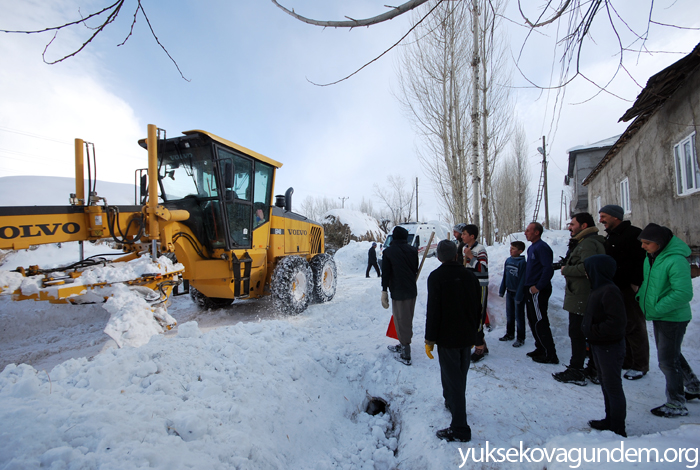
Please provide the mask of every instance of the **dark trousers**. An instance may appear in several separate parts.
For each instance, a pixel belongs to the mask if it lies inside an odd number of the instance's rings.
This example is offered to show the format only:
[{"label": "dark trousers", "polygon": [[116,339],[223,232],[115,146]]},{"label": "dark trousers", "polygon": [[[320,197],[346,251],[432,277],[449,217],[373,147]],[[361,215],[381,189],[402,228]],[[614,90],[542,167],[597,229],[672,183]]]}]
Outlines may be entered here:
[{"label": "dark trousers", "polygon": [[374,263],[368,263],[367,269],[366,272],[366,277],[369,277],[369,274],[372,267],[374,267],[378,277],[381,277],[381,275],[379,267],[377,261],[372,262]]},{"label": "dark trousers", "polygon": [[649,357],[650,357],[648,336],[645,316],[635,298],[635,294],[631,287],[627,285],[626,289],[622,289],[627,319],[625,334],[626,350],[625,359],[623,365],[623,369],[630,369],[648,373],[649,367]]},{"label": "dark trousers", "polygon": [[619,434],[625,435],[626,401],[622,384],[621,372],[625,354],[625,340],[623,339],[618,342],[611,344],[591,344],[591,349],[598,372],[599,377],[604,398],[605,410],[605,419],[608,423],[609,429]]},{"label": "dark trousers", "polygon": [[465,396],[467,380],[467,375],[470,363],[470,348],[443,348],[438,345],[437,351],[441,372],[441,379],[444,399],[452,415],[452,419],[450,427],[458,434],[469,431],[469,426],[467,425],[466,404],[466,400]]},{"label": "dark trousers", "polygon": [[525,339],[525,304],[524,300],[520,302],[515,302],[515,292],[510,291],[506,291],[505,299],[506,301],[506,315],[507,319],[506,332],[507,335],[512,336],[515,334],[517,325],[517,339],[524,341]]},{"label": "dark trousers", "polygon": [[527,285],[525,296],[528,321],[535,342],[536,348],[542,350],[548,358],[552,358],[556,356],[556,351],[550,327],[548,316],[548,302],[552,292],[551,285],[532,295]]},{"label": "dark trousers", "polygon": [[683,374],[685,390],[691,393],[700,393],[700,380],[695,374],[687,361],[681,353],[679,358],[681,369]]},{"label": "dark trousers", "polygon": [[680,359],[681,353],[681,346],[688,322],[673,322],[654,320],[653,324],[655,340],[657,346],[659,367],[664,374],[666,381],[666,393],[667,403],[678,406],[684,407],[686,402],[684,390],[684,377]]},{"label": "dark trousers", "polygon": [[477,332],[477,336],[475,346],[485,346],[485,336],[483,328],[487,318],[488,291],[488,284],[484,284],[486,285],[481,285],[481,299],[482,311],[481,320],[479,328]]},{"label": "dark trousers", "polygon": [[572,353],[569,365],[572,368],[579,369],[583,369],[585,360],[587,354],[586,339],[581,329],[581,325],[583,320],[583,316],[575,313],[569,312],[569,335],[571,342],[571,347]]}]

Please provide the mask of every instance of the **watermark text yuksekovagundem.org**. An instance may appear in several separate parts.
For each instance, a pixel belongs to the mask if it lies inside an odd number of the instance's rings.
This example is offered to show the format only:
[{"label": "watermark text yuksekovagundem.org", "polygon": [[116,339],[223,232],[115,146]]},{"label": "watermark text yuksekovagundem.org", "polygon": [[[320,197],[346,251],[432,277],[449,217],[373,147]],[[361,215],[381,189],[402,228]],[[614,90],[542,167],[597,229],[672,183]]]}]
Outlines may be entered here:
[{"label": "watermark text yuksekovagundem.org", "polygon": [[686,468],[696,468],[698,464],[698,458],[699,448],[669,448],[665,449],[626,447],[624,441],[620,441],[620,446],[611,448],[595,447],[551,448],[525,447],[521,440],[519,448],[491,447],[488,440],[484,448],[468,448],[464,451],[460,446],[459,451],[462,461],[461,468],[471,462],[478,463],[495,462],[493,463],[552,462],[568,463],[570,468],[577,468],[583,463],[675,463],[686,463]]}]

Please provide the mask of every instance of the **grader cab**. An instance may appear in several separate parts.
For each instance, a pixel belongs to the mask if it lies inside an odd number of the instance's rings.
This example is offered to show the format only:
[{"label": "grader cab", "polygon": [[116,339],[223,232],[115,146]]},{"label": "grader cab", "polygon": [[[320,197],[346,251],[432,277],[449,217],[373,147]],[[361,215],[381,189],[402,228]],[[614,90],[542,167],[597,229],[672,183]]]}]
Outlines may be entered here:
[{"label": "grader cab", "polygon": [[[205,131],[195,130],[174,138],[160,138],[160,131],[149,124],[148,137],[138,143],[149,151],[148,170],[137,170],[137,183],[140,187],[139,204],[134,206],[109,206],[105,200],[92,193],[85,197],[83,178],[83,142],[76,139],[76,193],[71,196],[71,206],[0,207],[0,249],[26,248],[30,245],[113,238],[131,254],[123,259],[130,259],[150,252],[154,259],[163,253],[176,258],[185,268],[175,276],[183,279],[194,302],[203,308],[224,307],[236,299],[257,298],[271,294],[276,307],[286,313],[296,314],[304,310],[310,301],[328,302],[335,294],[337,274],[333,258],[324,252],[323,226],[291,211],[291,187],[284,196],[272,197],[276,172],[283,164]],[[165,290],[156,278],[149,287],[169,295],[177,283],[167,278]],[[55,290],[45,299],[56,301],[74,300],[76,290],[63,294]],[[24,274],[42,274],[42,269],[17,269]],[[15,292],[15,298],[22,298],[21,293]]]}]

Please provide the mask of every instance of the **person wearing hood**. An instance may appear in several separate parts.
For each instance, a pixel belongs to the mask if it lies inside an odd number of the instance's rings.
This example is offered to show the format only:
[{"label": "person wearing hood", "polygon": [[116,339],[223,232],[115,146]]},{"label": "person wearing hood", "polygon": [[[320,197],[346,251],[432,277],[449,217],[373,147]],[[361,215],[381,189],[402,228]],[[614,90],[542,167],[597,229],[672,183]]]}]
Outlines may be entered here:
[{"label": "person wearing hood", "polygon": [[586,212],[574,214],[569,225],[571,236],[569,247],[561,273],[565,278],[565,293],[563,307],[568,313],[569,321],[568,331],[571,342],[571,358],[566,370],[552,374],[554,379],[560,382],[586,386],[587,380],[584,371],[584,364],[587,354],[585,338],[581,330],[581,323],[588,304],[591,287],[584,268],[584,263],[587,258],[594,255],[605,254],[604,237],[598,234],[598,229],[592,216]]},{"label": "person wearing hood", "polygon": [[[651,410],[652,414],[663,417],[687,416],[688,412],[684,390],[684,369],[681,348],[687,325],[692,317],[690,304],[693,294],[689,263],[687,258],[692,253],[687,244],[674,235],[669,228],[650,222],[638,236],[647,255],[644,264],[644,279],[636,297],[648,321],[652,321],[660,368],[666,378],[666,403]],[[685,375],[694,375],[688,366]]]},{"label": "person wearing hood", "polygon": [[392,232],[392,241],[390,246],[384,250],[382,266],[382,288],[381,303],[385,309],[389,309],[389,295],[387,288],[391,295],[391,302],[394,324],[399,341],[398,345],[388,346],[388,350],[400,354],[394,358],[405,365],[411,365],[411,341],[413,333],[412,326],[417,295],[418,252],[416,247],[407,244],[408,231],[400,226],[395,226]]},{"label": "person wearing hood", "polygon": [[586,275],[590,281],[591,291],[581,325],[581,330],[590,347],[597,368],[604,399],[605,419],[589,421],[589,427],[599,430],[610,430],[626,438],[625,422],[626,416],[626,400],[622,384],[621,372],[625,354],[625,337],[626,317],[624,299],[622,293],[613,280],[616,270],[616,261],[606,254],[597,254],[589,257],[583,262]]}]

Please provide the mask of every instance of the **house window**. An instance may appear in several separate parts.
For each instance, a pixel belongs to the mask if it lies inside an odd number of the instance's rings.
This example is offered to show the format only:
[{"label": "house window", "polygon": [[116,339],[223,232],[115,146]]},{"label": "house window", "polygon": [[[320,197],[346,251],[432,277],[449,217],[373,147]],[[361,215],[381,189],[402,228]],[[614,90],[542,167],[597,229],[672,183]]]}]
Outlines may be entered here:
[{"label": "house window", "polygon": [[628,178],[626,178],[620,182],[620,204],[623,209],[625,214],[626,214],[631,212],[630,197],[629,190],[629,182]]},{"label": "house window", "polygon": [[678,195],[686,195],[700,191],[700,171],[695,144],[695,132],[690,135],[674,146],[674,159],[676,174],[676,190]]}]

